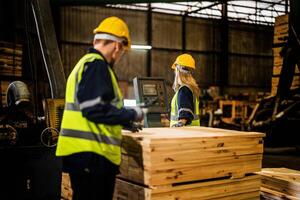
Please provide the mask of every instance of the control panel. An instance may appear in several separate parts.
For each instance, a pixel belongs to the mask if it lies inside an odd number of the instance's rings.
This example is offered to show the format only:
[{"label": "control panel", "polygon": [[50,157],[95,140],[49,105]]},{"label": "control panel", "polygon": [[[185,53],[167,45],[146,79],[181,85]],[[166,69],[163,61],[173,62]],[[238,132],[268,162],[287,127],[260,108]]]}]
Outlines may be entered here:
[{"label": "control panel", "polygon": [[148,108],[148,113],[167,113],[169,105],[168,104],[165,80],[162,78],[144,77],[135,77],[133,80],[134,89],[136,101],[137,105],[142,105],[147,108]]}]

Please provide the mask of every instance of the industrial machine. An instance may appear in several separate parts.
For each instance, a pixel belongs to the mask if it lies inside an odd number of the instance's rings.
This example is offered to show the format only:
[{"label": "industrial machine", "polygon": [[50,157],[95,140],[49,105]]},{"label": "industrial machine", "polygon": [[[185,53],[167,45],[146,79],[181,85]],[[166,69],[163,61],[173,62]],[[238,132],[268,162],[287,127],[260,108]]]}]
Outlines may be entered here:
[{"label": "industrial machine", "polygon": [[166,86],[165,80],[163,78],[143,77],[136,77],[133,79],[134,91],[137,105],[148,109],[146,116],[144,118],[144,127],[161,127],[163,126],[162,122],[161,115],[169,112],[169,105],[167,97]]},{"label": "industrial machine", "polygon": [[283,49],[280,53],[283,58],[283,66],[280,75],[278,89],[276,95],[261,100],[254,110],[247,124],[249,130],[261,131],[268,133],[265,142],[266,146],[300,146],[299,134],[300,114],[300,88],[290,89],[293,79],[296,65],[300,71],[300,11],[300,2],[296,0],[291,0],[290,3],[289,26],[288,38],[281,38],[284,45]]},{"label": "industrial machine", "polygon": [[12,0],[12,1],[0,1],[0,26],[5,27],[0,34],[0,55],[4,63],[0,76],[0,90],[2,98],[0,105],[0,155],[1,159],[0,172],[0,199],[60,199],[61,168],[62,168],[61,160],[55,156],[55,148],[58,135],[60,122],[64,105],[65,79],[52,18],[51,10],[49,1],[29,0],[22,1]]}]

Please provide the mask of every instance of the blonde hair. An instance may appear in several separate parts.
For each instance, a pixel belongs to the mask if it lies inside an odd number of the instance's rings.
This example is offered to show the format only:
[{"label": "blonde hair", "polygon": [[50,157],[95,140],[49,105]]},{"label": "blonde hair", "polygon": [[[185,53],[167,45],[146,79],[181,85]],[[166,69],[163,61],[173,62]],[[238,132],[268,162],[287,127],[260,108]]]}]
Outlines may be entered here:
[{"label": "blonde hair", "polygon": [[184,73],[180,71],[176,68],[175,71],[175,76],[173,85],[172,89],[173,88],[175,92],[179,90],[180,86],[186,85],[187,86],[190,88],[195,96],[196,97],[198,98],[200,95],[200,90],[197,83],[196,82],[191,73]]}]

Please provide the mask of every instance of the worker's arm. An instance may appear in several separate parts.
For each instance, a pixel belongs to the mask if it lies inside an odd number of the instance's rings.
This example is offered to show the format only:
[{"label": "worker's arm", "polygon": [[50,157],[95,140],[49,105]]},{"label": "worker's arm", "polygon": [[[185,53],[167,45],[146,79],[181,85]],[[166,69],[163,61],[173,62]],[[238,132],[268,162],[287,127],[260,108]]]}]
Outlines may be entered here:
[{"label": "worker's arm", "polygon": [[115,97],[112,83],[110,74],[106,62],[101,60],[98,60],[87,64],[82,76],[82,80],[80,81],[77,93],[77,97],[82,113],[82,115],[92,122],[113,125],[117,125],[128,126],[130,121],[133,121],[136,117],[136,112],[131,109],[127,109],[123,108],[119,109],[114,105],[110,104]]},{"label": "worker's arm", "polygon": [[184,86],[180,88],[178,94],[178,120],[182,122],[186,125],[189,125],[192,121],[194,117],[194,112],[193,94],[192,92],[188,87]]}]

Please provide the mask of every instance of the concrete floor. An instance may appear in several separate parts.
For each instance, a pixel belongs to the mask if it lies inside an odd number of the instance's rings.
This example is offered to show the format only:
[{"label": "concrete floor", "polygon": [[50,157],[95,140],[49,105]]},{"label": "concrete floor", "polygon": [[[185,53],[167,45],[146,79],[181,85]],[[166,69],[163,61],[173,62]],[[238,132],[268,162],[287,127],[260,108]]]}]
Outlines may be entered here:
[{"label": "concrete floor", "polygon": [[300,152],[296,153],[282,155],[278,155],[264,154],[263,159],[263,168],[272,168],[283,167],[298,170],[300,170]]}]

